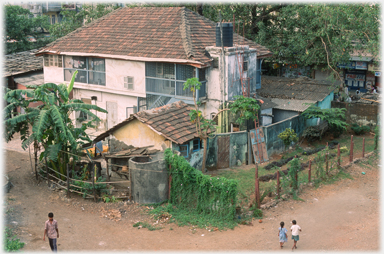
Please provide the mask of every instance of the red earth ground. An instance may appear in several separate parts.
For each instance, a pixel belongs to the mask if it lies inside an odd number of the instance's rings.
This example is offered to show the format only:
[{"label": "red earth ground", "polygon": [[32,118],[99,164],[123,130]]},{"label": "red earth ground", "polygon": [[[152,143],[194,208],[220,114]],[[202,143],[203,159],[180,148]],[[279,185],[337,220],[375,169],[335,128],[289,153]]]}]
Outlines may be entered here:
[{"label": "red earth ground", "polygon": [[[277,233],[280,221],[284,221],[289,230],[291,220],[295,219],[302,229],[296,251],[380,251],[379,186],[380,182],[379,163],[377,156],[372,156],[350,166],[346,171],[354,178],[340,180],[335,183],[318,187],[304,187],[299,197],[304,201],[291,200],[279,202],[276,206],[263,211],[264,215],[261,223],[255,219],[251,225],[239,225],[234,230],[218,231],[209,231],[205,229],[197,229],[187,226],[179,227],[175,224],[162,224],[162,230],[149,231],[145,228],[138,229],[132,225],[139,221],[153,221],[146,215],[142,206],[130,203],[97,203],[73,194],[70,199],[66,199],[64,191],[50,190],[45,181],[37,182],[32,171],[28,152],[22,151],[18,142],[4,143],[4,170],[14,186],[4,197],[4,224],[13,230],[25,245],[22,251],[50,251],[48,242],[43,242],[44,223],[47,219],[48,212],[53,212],[58,223],[60,232],[58,251],[232,251],[268,251],[291,252],[292,239],[280,250]],[[114,219],[117,213],[121,218]]]}]

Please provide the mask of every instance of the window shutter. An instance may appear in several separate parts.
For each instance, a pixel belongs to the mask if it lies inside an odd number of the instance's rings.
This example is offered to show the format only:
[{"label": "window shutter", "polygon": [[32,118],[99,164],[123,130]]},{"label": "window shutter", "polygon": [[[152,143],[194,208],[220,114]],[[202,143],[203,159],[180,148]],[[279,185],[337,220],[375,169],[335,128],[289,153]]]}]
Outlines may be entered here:
[{"label": "window shutter", "polygon": [[134,82],[133,77],[128,77],[128,89],[133,90],[134,88]]},{"label": "window shutter", "polygon": [[63,67],[62,60],[62,56],[60,55],[56,56],[58,57],[58,67]]}]

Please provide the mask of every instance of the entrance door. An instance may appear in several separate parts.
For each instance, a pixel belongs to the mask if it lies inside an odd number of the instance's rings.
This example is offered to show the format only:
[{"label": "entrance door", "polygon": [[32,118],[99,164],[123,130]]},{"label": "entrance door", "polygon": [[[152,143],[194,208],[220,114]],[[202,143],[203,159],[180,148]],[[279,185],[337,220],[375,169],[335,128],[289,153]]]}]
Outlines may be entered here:
[{"label": "entrance door", "polygon": [[228,135],[224,136],[218,136],[217,142],[218,148],[217,168],[220,169],[225,168],[229,168],[230,148],[230,136]]},{"label": "entrance door", "polygon": [[117,123],[118,118],[117,117],[117,103],[115,102],[108,102],[107,100],[106,105],[106,110],[108,111],[107,118],[107,129],[109,129],[116,125]]}]

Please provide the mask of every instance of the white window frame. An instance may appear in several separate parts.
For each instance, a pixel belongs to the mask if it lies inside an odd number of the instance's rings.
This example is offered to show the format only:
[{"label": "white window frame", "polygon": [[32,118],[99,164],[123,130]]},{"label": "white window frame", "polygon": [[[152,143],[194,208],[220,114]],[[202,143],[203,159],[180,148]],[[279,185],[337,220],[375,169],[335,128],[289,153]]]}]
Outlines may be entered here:
[{"label": "white window frame", "polygon": [[[134,77],[132,76],[128,76],[124,77],[124,88],[128,89],[129,90],[134,90]],[[130,81],[131,78],[131,83]]]}]

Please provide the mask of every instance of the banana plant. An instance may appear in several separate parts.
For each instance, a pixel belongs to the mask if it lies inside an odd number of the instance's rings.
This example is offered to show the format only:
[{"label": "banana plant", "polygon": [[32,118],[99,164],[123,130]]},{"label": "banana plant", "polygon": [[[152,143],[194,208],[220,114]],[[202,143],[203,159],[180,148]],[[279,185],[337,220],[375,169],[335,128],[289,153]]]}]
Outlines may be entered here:
[{"label": "banana plant", "polygon": [[[85,131],[88,127],[93,127],[93,123],[101,120],[90,110],[107,113],[107,111],[95,105],[87,104],[77,99],[70,99],[69,95],[73,88],[75,77],[78,71],[75,71],[69,85],[63,84],[46,83],[41,85],[35,85],[27,86],[27,89],[6,90],[4,97],[8,104],[4,109],[5,123],[5,138],[7,142],[12,139],[15,133],[21,133],[22,148],[25,149],[35,142],[40,144],[45,148],[40,157],[41,161],[45,156],[50,162],[58,164],[61,173],[66,173],[65,166],[69,159],[68,153],[64,153],[59,157],[59,152],[63,151],[75,154],[80,146],[86,142],[92,142]],[[89,115],[92,120],[78,128],[76,128],[70,116],[74,111],[80,111]],[[38,102],[42,105],[35,107],[28,107],[32,102]],[[24,109],[25,113],[14,113],[16,108],[20,108]],[[29,131],[32,125],[32,132]]]}]

